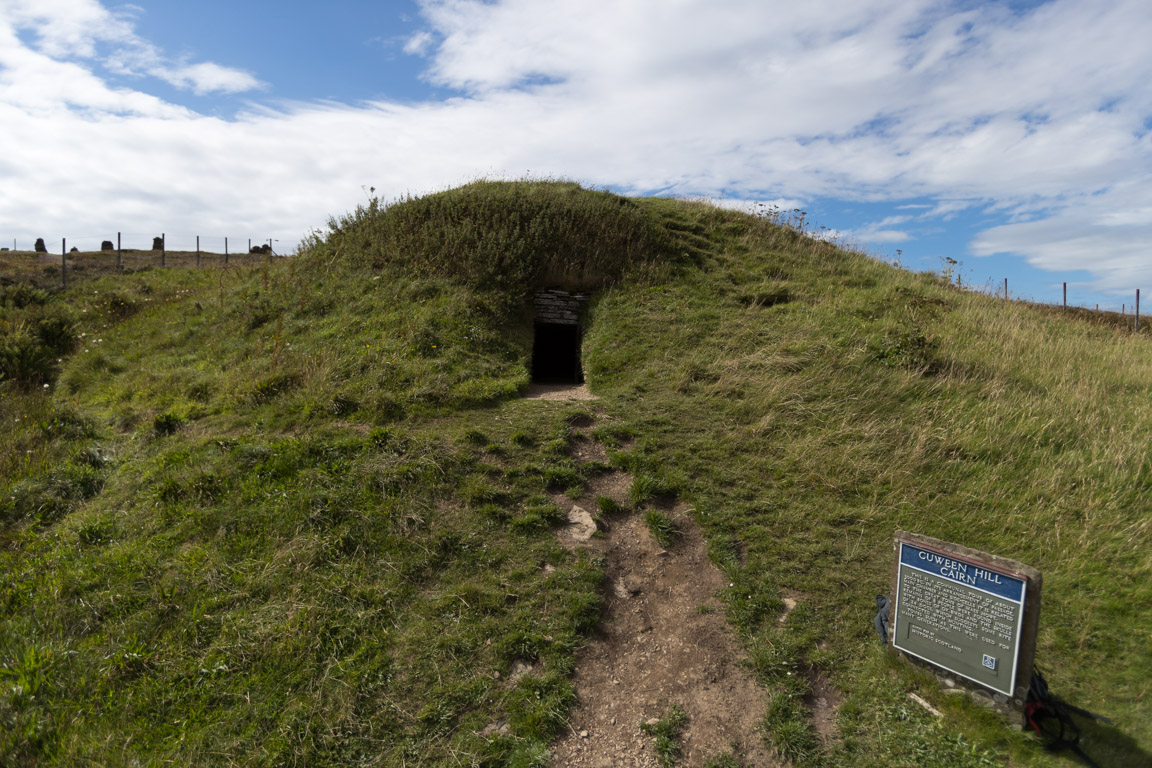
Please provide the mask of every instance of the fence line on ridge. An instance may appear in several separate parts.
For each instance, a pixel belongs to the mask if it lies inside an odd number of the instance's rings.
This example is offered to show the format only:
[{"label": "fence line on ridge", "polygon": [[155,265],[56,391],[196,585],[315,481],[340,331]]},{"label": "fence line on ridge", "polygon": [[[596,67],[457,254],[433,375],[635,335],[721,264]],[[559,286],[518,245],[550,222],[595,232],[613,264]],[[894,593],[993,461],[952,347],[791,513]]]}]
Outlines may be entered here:
[{"label": "fence line on ridge", "polygon": [[51,247],[43,238],[38,238],[26,248],[20,248],[21,243],[13,237],[11,247],[0,246],[0,251],[9,256],[34,255],[48,272],[60,269],[60,286],[66,289],[70,272],[108,265],[102,259],[115,257],[115,270],[122,273],[128,267],[143,268],[149,266],[191,266],[200,267],[216,265],[225,267],[235,264],[252,264],[256,258],[271,263],[272,258],[286,256],[275,251],[276,238],[239,238],[225,236],[178,235],[174,246],[166,232],[158,236],[118,231],[114,240],[94,236],[73,238],[71,248],[67,237],[60,239],[60,260],[58,266],[50,255]]}]

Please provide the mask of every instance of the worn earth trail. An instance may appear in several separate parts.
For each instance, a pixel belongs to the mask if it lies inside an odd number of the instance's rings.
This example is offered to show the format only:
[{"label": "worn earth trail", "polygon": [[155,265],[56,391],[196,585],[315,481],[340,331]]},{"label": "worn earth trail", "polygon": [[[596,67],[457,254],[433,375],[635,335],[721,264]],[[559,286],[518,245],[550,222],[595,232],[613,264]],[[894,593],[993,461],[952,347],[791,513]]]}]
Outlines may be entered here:
[{"label": "worn earth trail", "polygon": [[[743,655],[726,622],[718,595],[728,587],[723,575],[708,559],[702,535],[687,510],[681,507],[665,510],[682,533],[667,551],[658,544],[636,511],[600,521],[605,530],[593,537],[597,497],[607,496],[626,506],[631,477],[619,472],[596,477],[582,499],[555,498],[568,511],[570,524],[559,535],[565,546],[589,548],[603,556],[607,575],[604,613],[600,628],[578,656],[575,684],[579,701],[570,714],[568,731],[553,745],[552,767],[598,768],[637,766],[659,768],[653,737],[644,733],[640,725],[664,717],[677,705],[688,717],[679,742],[682,751],[677,766],[703,766],[710,759],[729,754],[744,766],[780,766],[765,746],[759,728],[765,705],[765,694],[742,663]],[[574,447],[579,461],[607,461],[602,447],[580,434]]]}]

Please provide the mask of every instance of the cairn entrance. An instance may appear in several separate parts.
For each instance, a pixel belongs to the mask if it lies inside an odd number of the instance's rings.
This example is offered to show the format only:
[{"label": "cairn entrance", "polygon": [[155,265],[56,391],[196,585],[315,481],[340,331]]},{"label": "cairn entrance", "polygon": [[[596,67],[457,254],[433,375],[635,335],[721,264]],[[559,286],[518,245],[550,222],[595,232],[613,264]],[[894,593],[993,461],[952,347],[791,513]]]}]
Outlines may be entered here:
[{"label": "cairn entrance", "polygon": [[578,326],[536,322],[534,326],[534,337],[532,363],[532,383],[549,384],[579,384],[584,382],[580,358],[580,334]]},{"label": "cairn entrance", "polygon": [[580,355],[582,332],[580,321],[581,310],[589,298],[588,294],[576,293],[555,289],[539,291],[534,297],[535,321],[531,372],[533,384],[583,384],[584,378]]}]

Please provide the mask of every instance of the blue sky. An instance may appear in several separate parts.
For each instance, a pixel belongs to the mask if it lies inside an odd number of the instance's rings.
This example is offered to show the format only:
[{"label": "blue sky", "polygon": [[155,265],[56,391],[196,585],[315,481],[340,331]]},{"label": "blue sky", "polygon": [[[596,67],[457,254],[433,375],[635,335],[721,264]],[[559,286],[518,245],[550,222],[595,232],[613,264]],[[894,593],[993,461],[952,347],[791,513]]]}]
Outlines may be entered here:
[{"label": "blue sky", "polygon": [[424,59],[404,53],[405,44],[423,27],[419,6],[414,2],[366,2],[362,0],[326,0],[321,9],[315,2],[236,2],[232,0],[199,0],[194,3],[135,2],[140,11],[134,13],[136,32],[147,40],[180,42],[171,52],[219,62],[252,73],[267,85],[257,93],[222,98],[218,92],[197,96],[171,88],[157,94],[205,112],[229,115],[249,97],[272,102],[325,100],[350,103],[376,99],[410,101],[443,98],[419,78],[425,66]]},{"label": "blue sky", "polygon": [[1013,295],[1056,302],[1066,280],[1072,303],[1116,309],[1152,285],[1152,4],[1145,0],[1002,2],[907,0],[613,0],[448,0],[299,2],[0,0],[0,240],[26,247],[36,237],[91,247],[121,231],[129,244],[147,245],[162,230],[175,248],[202,237],[206,249],[273,237],[282,251],[365,199],[368,187],[384,198],[443,189],[476,178],[561,177],[625,193],[702,197],[737,208],[761,201],[804,210],[817,231],[914,269],[940,269],[946,257],[956,259],[965,283],[1000,288],[1006,276]]}]

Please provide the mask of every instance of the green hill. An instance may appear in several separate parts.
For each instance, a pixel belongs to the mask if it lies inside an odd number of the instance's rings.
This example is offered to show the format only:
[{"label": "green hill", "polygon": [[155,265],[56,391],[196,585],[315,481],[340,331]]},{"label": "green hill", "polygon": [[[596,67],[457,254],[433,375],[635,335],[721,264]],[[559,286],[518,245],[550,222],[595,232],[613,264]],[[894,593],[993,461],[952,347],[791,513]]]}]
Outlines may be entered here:
[{"label": "green hill", "polygon": [[[769,696],[763,737],[795,765],[1073,765],[962,696],[947,696],[934,677],[888,657],[872,631],[873,596],[891,590],[893,530],[916,531],[1023,561],[1045,574],[1037,663],[1061,698],[1114,719],[1113,726],[1085,726],[1084,748],[1103,766],[1147,764],[1152,746],[1152,535],[1147,503],[1152,482],[1152,365],[1147,338],[1067,314],[993,299],[823,243],[774,215],[753,216],[682,201],[624,198],[563,183],[476,183],[435,195],[363,208],[335,220],[294,258],[241,269],[152,269],[75,284],[58,294],[7,284],[0,302],[0,482],[0,763],[16,765],[542,765],[573,701],[574,654],[600,621],[603,563],[556,543],[564,517],[552,495],[577,492],[613,466],[632,472],[637,514],[672,496],[689,504],[732,588],[723,595],[728,618]],[[595,403],[525,402],[532,346],[531,294],[542,286],[592,291],[581,356]],[[839,691],[835,740],[818,739],[806,704],[813,672]],[[593,418],[610,463],[577,463],[571,455],[575,425]],[[516,659],[533,659],[533,672],[514,685],[503,683]],[[939,720],[908,700],[914,691],[945,713]],[[799,598],[782,622],[784,593]],[[478,735],[503,718],[507,733]]]}]

